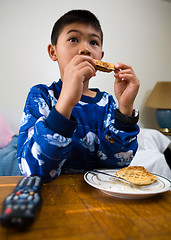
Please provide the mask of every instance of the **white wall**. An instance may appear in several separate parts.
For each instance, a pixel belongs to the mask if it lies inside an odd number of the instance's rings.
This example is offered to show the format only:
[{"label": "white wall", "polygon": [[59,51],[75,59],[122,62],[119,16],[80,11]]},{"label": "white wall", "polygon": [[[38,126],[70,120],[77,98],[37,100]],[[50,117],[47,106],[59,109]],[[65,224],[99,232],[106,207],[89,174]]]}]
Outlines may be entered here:
[{"label": "white wall", "polygon": [[[23,108],[27,94],[31,86],[40,83],[50,83],[59,78],[59,72],[56,63],[52,62],[48,56],[47,51],[47,46],[50,41],[51,30],[56,20],[64,13],[72,9],[87,9],[96,14],[100,21],[104,32],[104,50],[105,52],[104,61],[109,61],[114,63],[121,61],[132,65],[141,82],[141,86],[134,106],[140,110],[140,126],[153,128],[157,127],[154,115],[154,110],[146,108],[144,104],[150,92],[157,81],[171,81],[171,1],[167,0],[106,0],[102,1],[96,0],[71,0],[73,1],[61,0],[0,0],[0,81],[1,85],[0,90],[0,107],[4,107]],[[96,79],[92,79],[90,86],[99,88],[113,94],[113,74],[98,73]]]}]

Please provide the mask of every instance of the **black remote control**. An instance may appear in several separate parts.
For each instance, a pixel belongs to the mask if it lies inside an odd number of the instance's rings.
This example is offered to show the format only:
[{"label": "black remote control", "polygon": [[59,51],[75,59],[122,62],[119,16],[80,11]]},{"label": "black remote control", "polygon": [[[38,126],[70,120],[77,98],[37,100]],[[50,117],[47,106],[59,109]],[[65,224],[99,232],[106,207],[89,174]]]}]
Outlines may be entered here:
[{"label": "black remote control", "polygon": [[6,198],[3,203],[2,212],[1,216],[0,217],[2,226],[9,227],[19,228],[26,227],[30,226],[33,222],[35,217],[35,215],[42,202],[41,191],[42,181],[40,177],[38,176],[31,176],[27,177],[23,177],[18,183],[16,187],[12,193],[6,197]]}]

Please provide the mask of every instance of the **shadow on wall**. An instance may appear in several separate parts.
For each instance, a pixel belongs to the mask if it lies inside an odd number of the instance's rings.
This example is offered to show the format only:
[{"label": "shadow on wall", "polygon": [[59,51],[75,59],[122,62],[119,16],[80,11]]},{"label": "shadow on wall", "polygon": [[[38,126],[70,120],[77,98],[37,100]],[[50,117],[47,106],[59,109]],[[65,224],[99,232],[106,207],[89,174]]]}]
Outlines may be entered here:
[{"label": "shadow on wall", "polygon": [[143,127],[146,128],[159,129],[159,128],[156,118],[155,113],[156,109],[147,107],[145,105],[148,97],[151,92],[151,90],[147,91],[144,97],[144,103],[142,104],[142,108],[140,110],[140,117],[142,124],[143,122]]},{"label": "shadow on wall", "polygon": [[149,108],[144,106],[142,110],[141,111],[141,120],[143,123],[145,128],[158,129],[159,129],[159,127],[156,120],[155,113],[155,109]]},{"label": "shadow on wall", "polygon": [[163,0],[161,1],[170,2],[171,4],[171,0]]}]

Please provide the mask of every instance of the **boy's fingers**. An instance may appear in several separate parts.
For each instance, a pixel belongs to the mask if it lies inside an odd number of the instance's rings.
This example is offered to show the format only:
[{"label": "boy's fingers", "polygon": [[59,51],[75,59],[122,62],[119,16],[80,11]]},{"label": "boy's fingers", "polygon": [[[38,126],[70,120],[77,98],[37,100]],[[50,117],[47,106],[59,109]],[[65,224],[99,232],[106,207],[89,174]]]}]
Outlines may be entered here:
[{"label": "boy's fingers", "polygon": [[123,79],[121,78],[124,78],[124,80],[129,80],[129,81],[133,80],[132,77],[132,75],[130,74],[121,74],[120,73],[119,78]]},{"label": "boy's fingers", "polygon": [[78,64],[78,69],[80,70],[85,67],[89,68],[91,70],[95,73],[96,71],[94,67],[94,65],[93,67],[91,63],[87,61],[84,61]]},{"label": "boy's fingers", "polygon": [[115,74],[119,73],[120,70],[118,69],[116,69],[114,70]]},{"label": "boy's fingers", "polygon": [[77,61],[80,62],[86,61],[90,63],[91,63],[91,65],[95,66],[95,62],[93,60],[90,56],[82,55],[76,55]]},{"label": "boy's fingers", "polygon": [[133,75],[133,73],[131,69],[127,69],[125,70],[121,70],[115,73],[115,77],[121,77],[122,79],[123,75],[124,75],[128,74]]},{"label": "boy's fingers", "polygon": [[130,65],[119,62],[120,63],[117,63],[114,65],[117,70],[122,69],[122,70],[127,69],[132,69],[132,67]]}]

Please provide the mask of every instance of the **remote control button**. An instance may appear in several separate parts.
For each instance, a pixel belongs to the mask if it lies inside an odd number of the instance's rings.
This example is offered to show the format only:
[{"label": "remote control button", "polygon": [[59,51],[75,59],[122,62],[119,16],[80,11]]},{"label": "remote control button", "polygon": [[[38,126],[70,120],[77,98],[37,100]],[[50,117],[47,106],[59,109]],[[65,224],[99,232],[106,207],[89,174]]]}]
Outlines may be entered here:
[{"label": "remote control button", "polygon": [[32,177],[30,177],[27,183],[27,186],[31,186],[34,178]]},{"label": "remote control button", "polygon": [[27,198],[28,200],[29,201],[33,200],[33,196],[30,196]]},{"label": "remote control button", "polygon": [[13,206],[13,210],[18,210],[19,206],[19,204],[18,206],[17,204]]},{"label": "remote control button", "polygon": [[35,182],[35,186],[38,187],[40,184],[41,179],[40,178],[36,178]]},{"label": "remote control button", "polygon": [[28,196],[28,194],[24,194],[24,193],[20,195],[20,199],[26,199]]},{"label": "remote control button", "polygon": [[7,202],[11,200],[12,200],[12,199],[14,195],[15,194],[10,194],[6,199]]},{"label": "remote control button", "polygon": [[23,187],[25,180],[26,182],[26,177],[23,177],[20,182],[19,181],[18,187]]},{"label": "remote control button", "polygon": [[33,204],[29,204],[27,207],[29,210],[30,208],[30,210],[34,208],[34,205]]},{"label": "remote control button", "polygon": [[36,191],[39,189],[35,186],[33,186],[33,190]]},{"label": "remote control button", "polygon": [[18,196],[14,196],[13,200],[15,200],[15,201],[19,199],[19,197]]},{"label": "remote control button", "polygon": [[26,209],[26,205],[21,205],[20,208],[21,210],[25,210]]},{"label": "remote control button", "polygon": [[10,214],[12,212],[12,208],[8,208],[5,210],[5,214]]},{"label": "remote control button", "polygon": [[22,218],[13,218],[12,217],[11,222],[15,224],[16,223],[21,223],[22,222]]}]

